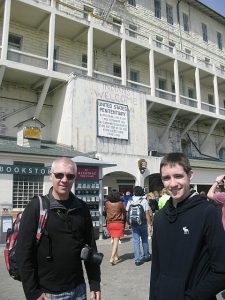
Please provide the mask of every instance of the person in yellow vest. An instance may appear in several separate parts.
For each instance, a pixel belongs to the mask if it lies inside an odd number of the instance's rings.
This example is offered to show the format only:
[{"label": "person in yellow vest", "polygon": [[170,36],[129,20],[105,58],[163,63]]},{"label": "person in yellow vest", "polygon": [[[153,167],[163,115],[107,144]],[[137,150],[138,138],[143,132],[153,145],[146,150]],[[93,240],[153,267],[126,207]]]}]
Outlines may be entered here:
[{"label": "person in yellow vest", "polygon": [[169,193],[166,188],[163,188],[162,193],[162,195],[159,199],[158,205],[159,209],[163,208],[163,207],[169,199],[170,197]]}]

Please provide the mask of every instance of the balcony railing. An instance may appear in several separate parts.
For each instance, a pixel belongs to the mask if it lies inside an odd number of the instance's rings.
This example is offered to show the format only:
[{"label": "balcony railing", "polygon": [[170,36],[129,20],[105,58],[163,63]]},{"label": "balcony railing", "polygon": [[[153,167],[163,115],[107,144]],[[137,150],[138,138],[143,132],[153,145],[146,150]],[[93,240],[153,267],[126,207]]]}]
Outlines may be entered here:
[{"label": "balcony railing", "polygon": [[210,104],[205,102],[201,102],[201,107],[203,110],[215,113],[216,112],[216,108],[215,105]]},{"label": "balcony railing", "polygon": [[67,74],[73,73],[72,72],[78,75],[87,75],[87,68],[82,67],[77,65],[75,65],[68,63],[57,60],[54,60],[53,69],[55,71]]},{"label": "balcony railing", "polygon": [[180,95],[180,103],[186,105],[190,107],[194,107],[197,108],[198,104],[197,100],[192,98],[186,97],[187,96]]},{"label": "balcony railing", "polygon": [[181,57],[183,59],[188,60],[188,61],[193,63],[194,61],[194,56],[192,55],[177,49],[177,53],[178,57]]},{"label": "balcony railing", "polygon": [[24,64],[41,68],[47,69],[48,63],[48,59],[45,57],[25,52],[23,52],[19,50],[12,49],[8,49],[7,58],[9,60],[20,63]]},{"label": "balcony railing", "polygon": [[174,102],[176,101],[176,97],[175,93],[171,93],[171,92],[156,88],[156,97],[162,98],[170,101]]}]

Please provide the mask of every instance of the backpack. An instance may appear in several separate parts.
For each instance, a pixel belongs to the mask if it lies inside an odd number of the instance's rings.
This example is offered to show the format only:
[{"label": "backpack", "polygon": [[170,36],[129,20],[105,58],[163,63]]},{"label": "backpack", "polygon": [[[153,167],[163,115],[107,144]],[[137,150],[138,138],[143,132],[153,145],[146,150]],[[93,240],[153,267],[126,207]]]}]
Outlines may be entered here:
[{"label": "backpack", "polygon": [[[7,232],[6,239],[6,243],[4,251],[5,261],[6,267],[11,277],[16,280],[21,281],[21,279],[18,268],[16,258],[16,254],[17,238],[18,236],[20,223],[22,215],[22,211],[18,213],[16,218],[13,224],[12,228],[8,229]],[[39,243],[46,224],[47,220],[48,213],[48,209],[47,208],[43,209],[44,203],[44,199],[40,196],[38,196],[39,201],[40,205],[39,219],[38,224],[36,235],[36,240],[38,246]]]},{"label": "backpack", "polygon": [[144,198],[141,198],[139,203],[135,204],[131,202],[131,203],[128,210],[128,224],[131,225],[142,225],[145,219],[145,212],[143,206],[142,207],[141,203],[143,199]]}]

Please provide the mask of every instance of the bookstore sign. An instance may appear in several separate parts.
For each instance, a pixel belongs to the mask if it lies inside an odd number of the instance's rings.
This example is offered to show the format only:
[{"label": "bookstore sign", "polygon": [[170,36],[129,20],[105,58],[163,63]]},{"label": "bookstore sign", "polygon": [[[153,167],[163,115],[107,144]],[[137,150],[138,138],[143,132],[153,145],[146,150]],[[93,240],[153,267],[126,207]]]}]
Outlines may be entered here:
[{"label": "bookstore sign", "polygon": [[0,174],[13,174],[26,175],[30,175],[47,176],[50,172],[50,167],[46,167],[30,166],[16,165],[12,165],[0,164]]}]

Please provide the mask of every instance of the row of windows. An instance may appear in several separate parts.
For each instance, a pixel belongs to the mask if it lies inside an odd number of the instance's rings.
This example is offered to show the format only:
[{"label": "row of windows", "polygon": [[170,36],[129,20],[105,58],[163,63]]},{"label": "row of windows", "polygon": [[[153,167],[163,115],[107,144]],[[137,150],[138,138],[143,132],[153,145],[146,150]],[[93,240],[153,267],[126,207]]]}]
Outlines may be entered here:
[{"label": "row of windows", "polygon": [[[173,25],[174,22],[173,17],[173,7],[170,5],[166,3],[166,13],[167,23],[171,25]],[[162,19],[161,18],[161,0],[154,0],[154,7],[155,17]],[[189,33],[190,28],[189,25],[189,17],[187,14],[183,13],[183,28],[185,32]],[[203,23],[202,24],[202,35],[203,41],[208,42],[208,34],[207,25]],[[217,45],[220,50],[224,49],[223,48],[222,39],[222,34],[219,32],[217,32]]]},{"label": "row of windows", "polygon": [[[22,36],[14,35],[16,34],[9,33],[9,40],[8,44],[11,49],[21,50],[22,46]],[[121,67],[117,65],[118,66],[114,65],[113,72],[115,76],[121,77]],[[161,48],[163,43],[163,39],[162,37],[157,35],[156,38],[156,46],[160,48]],[[82,64],[81,62],[82,67],[87,68],[87,56],[86,54],[82,54]],[[59,47],[55,45],[54,52],[54,58],[55,60],[59,59]],[[130,36],[135,36],[135,32],[138,28],[134,25],[130,25]],[[173,48],[175,47],[175,43],[173,41],[169,41],[168,43],[170,52],[173,52]],[[132,73],[131,71],[130,78],[134,78],[136,79],[132,81],[139,81],[135,78],[139,78],[138,72],[135,73],[135,76],[133,71]],[[188,60],[192,53],[190,49],[186,48],[184,50],[186,54]],[[207,29],[204,25],[202,28],[203,28],[205,39],[207,38]],[[210,59],[207,57],[205,57],[205,64],[208,65],[211,63]],[[219,39],[222,44],[222,36],[218,34],[218,41]],[[219,69],[224,70],[225,68],[222,64]],[[55,63],[54,66],[54,70],[58,69],[57,68]],[[116,18],[116,21],[119,25],[119,22]],[[7,58],[10,59],[10,57]]]},{"label": "row of windows", "polygon": [[[173,26],[174,22],[173,11],[173,6],[167,3],[166,4],[166,13],[167,23]],[[156,17],[161,19],[161,0],[154,0],[154,9],[155,17]],[[189,33],[190,29],[189,22],[189,16],[185,13],[182,14],[183,22],[183,28],[185,32]],[[208,42],[208,34],[207,25],[203,23],[202,24],[202,35],[203,41]],[[222,38],[222,34],[218,31],[216,35],[217,39],[217,45],[220,50],[224,49],[223,48]],[[135,31],[137,31],[137,26],[130,23],[129,27],[131,30],[129,33],[130,37],[131,36],[136,38]],[[88,13],[93,13],[93,8],[84,5],[84,11]],[[122,24],[121,20],[114,18],[113,19],[113,23],[120,25]],[[134,0],[128,0],[128,4],[133,5],[131,6],[136,6],[136,1]],[[87,18],[87,14],[84,14],[84,17]]]}]

